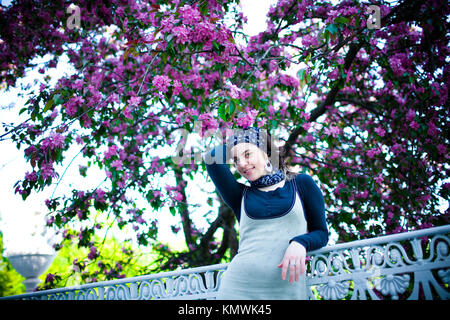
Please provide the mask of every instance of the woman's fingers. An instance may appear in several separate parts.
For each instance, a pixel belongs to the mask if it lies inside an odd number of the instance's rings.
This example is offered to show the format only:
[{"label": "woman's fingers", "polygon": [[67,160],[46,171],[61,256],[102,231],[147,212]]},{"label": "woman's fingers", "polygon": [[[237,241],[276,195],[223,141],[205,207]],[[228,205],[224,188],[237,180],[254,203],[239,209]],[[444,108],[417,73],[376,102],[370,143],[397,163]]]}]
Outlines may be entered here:
[{"label": "woman's fingers", "polygon": [[299,281],[299,278],[301,274],[301,260],[299,259],[296,263],[295,269],[296,273],[295,274],[295,280],[296,282]]},{"label": "woman's fingers", "polygon": [[304,263],[301,259],[297,259],[296,261],[285,258],[282,261],[278,266],[278,268],[282,268],[282,275],[281,273],[282,280],[286,280],[286,276],[287,276],[289,271],[289,282],[292,283],[295,281],[299,281],[300,275],[304,274],[305,267]]},{"label": "woman's fingers", "polygon": [[288,268],[289,264],[289,263],[287,259],[288,258],[283,258],[282,262],[278,265],[278,268],[282,268],[282,275],[281,273],[282,280],[285,280],[286,278]]},{"label": "woman's fingers", "polygon": [[282,275],[281,273],[282,280],[286,280],[287,273],[289,272],[289,282],[291,283],[295,281],[299,281],[301,275],[305,274],[305,264],[306,250],[303,245],[294,241],[288,247],[282,260],[278,266],[278,268],[282,268]]},{"label": "woman's fingers", "polygon": [[300,275],[306,274],[305,273],[306,269],[305,264],[305,259],[303,259],[305,258],[301,259],[300,264]]}]

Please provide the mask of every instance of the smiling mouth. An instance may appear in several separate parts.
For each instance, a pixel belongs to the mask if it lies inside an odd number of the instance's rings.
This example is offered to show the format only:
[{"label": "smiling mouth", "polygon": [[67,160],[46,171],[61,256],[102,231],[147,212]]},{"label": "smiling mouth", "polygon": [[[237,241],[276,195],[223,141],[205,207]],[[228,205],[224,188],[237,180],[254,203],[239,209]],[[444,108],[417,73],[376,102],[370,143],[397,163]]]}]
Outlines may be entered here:
[{"label": "smiling mouth", "polygon": [[247,175],[254,169],[252,167],[251,169],[246,170],[243,172],[246,176]]}]

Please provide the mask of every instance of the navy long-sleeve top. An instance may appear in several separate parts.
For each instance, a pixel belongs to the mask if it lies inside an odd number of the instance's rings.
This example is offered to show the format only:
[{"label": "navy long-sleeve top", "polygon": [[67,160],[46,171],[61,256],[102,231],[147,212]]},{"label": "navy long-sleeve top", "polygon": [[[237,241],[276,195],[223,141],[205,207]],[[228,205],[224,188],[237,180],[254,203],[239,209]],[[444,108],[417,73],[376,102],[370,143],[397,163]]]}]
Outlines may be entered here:
[{"label": "navy long-sleeve top", "polygon": [[[314,180],[308,174],[298,174],[295,178],[299,195],[301,199],[307,223],[308,233],[294,237],[290,241],[296,241],[303,245],[307,251],[316,250],[326,245],[328,241],[328,230],[325,215],[325,207],[323,195]],[[237,181],[231,171],[226,161],[226,145],[224,144],[216,147],[209,152],[205,154],[204,158],[207,171],[223,200],[233,211],[238,221],[240,221],[242,196],[245,185]],[[295,199],[295,190],[293,184],[286,181],[284,186],[271,191],[263,191],[253,187],[249,187],[246,194],[245,209],[248,215],[256,219],[267,219],[279,216],[289,211]]]}]

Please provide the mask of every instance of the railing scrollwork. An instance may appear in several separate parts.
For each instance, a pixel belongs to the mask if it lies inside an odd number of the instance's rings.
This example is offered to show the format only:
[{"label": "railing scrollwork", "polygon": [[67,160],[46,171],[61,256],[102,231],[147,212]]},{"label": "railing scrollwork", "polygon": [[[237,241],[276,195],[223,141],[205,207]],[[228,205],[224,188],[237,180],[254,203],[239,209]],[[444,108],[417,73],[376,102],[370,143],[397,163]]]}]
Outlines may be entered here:
[{"label": "railing scrollwork", "polygon": [[[307,287],[309,299],[340,300],[344,299],[373,300],[390,299],[394,300],[401,299],[450,299],[449,285],[450,277],[450,239],[449,241],[450,225],[362,240],[329,246],[309,253],[310,260],[307,266]],[[164,299],[215,299],[222,276],[229,264],[214,265],[117,280],[100,282],[78,286],[49,290],[2,298],[0,299],[67,300],[141,300]]]}]

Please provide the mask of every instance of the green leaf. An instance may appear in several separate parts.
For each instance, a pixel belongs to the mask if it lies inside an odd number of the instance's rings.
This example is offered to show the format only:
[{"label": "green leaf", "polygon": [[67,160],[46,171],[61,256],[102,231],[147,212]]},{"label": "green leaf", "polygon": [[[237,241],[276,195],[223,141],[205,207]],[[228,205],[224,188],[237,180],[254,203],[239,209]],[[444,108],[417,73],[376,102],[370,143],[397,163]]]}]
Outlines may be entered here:
[{"label": "green leaf", "polygon": [[360,17],[358,16],[356,16],[355,21],[355,26],[357,29],[360,25]]},{"label": "green leaf", "polygon": [[333,35],[337,34],[338,30],[339,30],[337,26],[335,24],[331,24],[327,26],[326,29],[327,30]]},{"label": "green leaf", "polygon": [[215,50],[220,51],[220,44],[214,40],[213,39],[212,44]]},{"label": "green leaf", "polygon": [[208,14],[208,1],[206,0],[202,0],[199,5],[198,7],[201,14],[205,16]]},{"label": "green leaf", "polygon": [[345,17],[338,17],[333,20],[337,23],[347,24],[350,20],[349,18]]},{"label": "green leaf", "polygon": [[306,70],[304,69],[302,69],[297,72],[297,76],[300,81],[304,81],[305,79],[304,80],[304,75]]},{"label": "green leaf", "polygon": [[49,110],[51,110],[54,105],[54,101],[51,97],[51,99],[49,99],[45,105],[44,109],[43,110],[44,113]]},{"label": "green leaf", "polygon": [[53,97],[54,104],[55,106],[60,104],[64,102],[64,100],[61,96],[60,94],[55,94]]},{"label": "green leaf", "polygon": [[225,121],[227,121],[226,113],[225,110],[226,106],[225,103],[223,103],[219,105],[218,112],[219,117]]},{"label": "green leaf", "polygon": [[236,103],[235,105],[234,99],[230,99],[228,106],[228,108],[227,112],[230,117],[234,112],[236,108]]},{"label": "green leaf", "polygon": [[306,76],[306,80],[305,78],[306,83],[309,83],[311,80],[311,75],[308,73]]},{"label": "green leaf", "polygon": [[311,57],[311,51],[305,59],[304,63],[307,64]]}]

